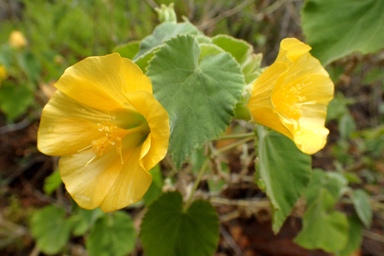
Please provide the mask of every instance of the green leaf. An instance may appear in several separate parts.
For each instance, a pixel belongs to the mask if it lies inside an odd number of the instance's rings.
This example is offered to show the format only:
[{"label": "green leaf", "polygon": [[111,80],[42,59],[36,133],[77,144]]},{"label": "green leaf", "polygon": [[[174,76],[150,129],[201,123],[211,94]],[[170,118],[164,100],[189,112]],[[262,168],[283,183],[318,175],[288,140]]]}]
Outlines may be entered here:
[{"label": "green leaf", "polygon": [[19,117],[26,112],[28,107],[32,105],[34,100],[33,95],[31,91],[26,85],[22,84],[13,84],[6,82],[8,81],[3,81],[0,90],[0,108],[10,121],[14,120]]},{"label": "green leaf", "polygon": [[145,54],[162,45],[165,41],[178,35],[183,34],[199,35],[200,31],[194,26],[188,22],[178,23],[168,22],[164,22],[156,27],[151,35],[144,38],[140,44],[140,49],[135,58],[136,59]]},{"label": "green leaf", "polygon": [[59,171],[55,170],[57,171],[52,172],[49,176],[45,178],[44,183],[44,187],[43,187],[45,194],[50,195],[62,184],[62,182]]},{"label": "green leaf", "polygon": [[9,44],[3,44],[0,48],[0,63],[6,67],[7,69],[7,70],[13,65],[14,55],[14,51]]},{"label": "green leaf", "polygon": [[320,169],[315,169],[313,172],[312,179],[306,190],[305,194],[307,203],[310,204],[317,201],[320,190],[324,189],[328,191],[334,200],[334,204],[338,201],[347,189],[347,181],[345,177],[341,174],[334,172],[326,172]]},{"label": "green leaf", "polygon": [[294,241],[306,249],[322,249],[328,252],[335,252],[343,250],[347,244],[349,233],[349,225],[346,215],[340,212],[332,210],[335,202],[334,197],[325,189],[321,189],[316,201],[311,203],[303,217],[303,228],[297,236]]},{"label": "green leaf", "polygon": [[139,51],[133,59],[135,63],[139,66],[144,73],[146,73],[146,69],[148,65],[150,60],[153,58],[155,53],[163,43],[169,39],[181,34],[188,34],[195,35],[200,37],[200,31],[194,26],[188,22],[180,23],[168,22],[164,22],[156,27],[152,35],[150,35],[143,39],[139,46]]},{"label": "green leaf", "polygon": [[240,98],[244,85],[243,77],[239,65],[230,54],[224,52],[199,58],[202,50],[194,37],[183,35],[169,40],[157,51],[148,68],[148,75],[152,81],[155,96],[166,109],[170,117],[171,127],[170,145],[168,150],[178,169],[181,164],[194,150],[215,137],[225,130],[234,115],[233,109]]},{"label": "green leaf", "polygon": [[139,66],[141,70],[145,73],[146,71],[146,67],[148,66],[148,62],[152,59],[156,50],[157,49],[154,49],[143,54],[136,58],[135,57],[137,54],[139,50],[140,41],[134,41],[123,45],[117,46],[113,51],[118,53],[123,57],[133,60],[134,59],[135,64]]},{"label": "green leaf", "polygon": [[214,209],[208,202],[201,200],[194,201],[188,209],[183,210],[181,193],[176,192],[170,192],[164,194],[150,206],[143,219],[140,236],[145,255],[150,256],[176,256],[180,255],[187,256],[193,256],[197,255],[202,256],[210,256],[214,254],[219,238],[219,219]]},{"label": "green leaf", "polygon": [[17,53],[17,60],[19,65],[21,69],[26,75],[28,79],[32,82],[36,83],[39,82],[40,68],[39,64],[35,58],[34,57],[32,53],[23,51]]},{"label": "green leaf", "polygon": [[69,219],[72,223],[72,228],[73,226],[72,232],[75,236],[79,236],[83,235],[93,226],[97,219],[105,215],[104,214],[99,208],[97,208],[93,210],[86,210],[79,207],[77,207],[75,212]]},{"label": "green leaf", "polygon": [[[198,175],[198,174],[200,170],[203,167],[205,160],[206,162],[208,157],[206,151],[207,151],[206,147],[202,147],[192,152],[191,157],[190,155],[189,161],[192,166],[191,170],[193,174]],[[207,168],[209,168],[208,166]]]},{"label": "green leaf", "polygon": [[206,57],[209,57],[209,55],[216,55],[224,52],[220,47],[210,44],[205,43],[201,43],[199,44],[200,48],[200,52],[199,59],[200,60]]},{"label": "green leaf", "polygon": [[345,98],[340,92],[335,94],[337,95],[333,98],[328,106],[327,113],[327,123],[331,120],[337,120],[341,119],[344,115],[349,115],[350,113],[348,107],[350,105],[355,102],[350,99]]},{"label": "green leaf", "polygon": [[[207,181],[209,189],[210,194],[213,195],[219,195],[227,186],[228,188],[228,182],[219,175],[212,175]],[[223,162],[221,162],[221,171],[226,174],[229,174],[229,168],[227,164]]]},{"label": "green leaf", "polygon": [[213,36],[212,41],[213,43],[229,53],[240,63],[241,63],[248,58],[248,55],[252,54],[253,50],[253,47],[245,41],[240,39],[237,39],[227,35],[218,35],[214,37]]},{"label": "green leaf", "polygon": [[350,216],[349,218],[348,216],[349,229],[348,240],[346,245],[341,251],[336,254],[336,256],[349,256],[354,255],[353,253],[357,251],[360,246],[362,241],[362,224],[358,218],[357,216]]},{"label": "green leaf", "polygon": [[123,57],[130,59],[133,59],[136,54],[138,53],[139,49],[140,41],[133,41],[126,44],[120,45],[116,47],[115,47],[113,51],[118,53]]},{"label": "green leaf", "polygon": [[271,201],[273,208],[273,230],[276,234],[278,232],[297,201],[303,193],[311,178],[311,160],[310,156],[305,154],[298,150],[295,144],[288,138],[278,133],[260,126],[257,128],[258,138],[259,166],[257,172],[262,182],[268,197]]},{"label": "green leaf", "polygon": [[368,195],[364,190],[358,189],[353,191],[352,198],[353,204],[357,214],[360,219],[364,225],[368,228],[370,227],[372,219],[372,211],[370,205],[370,199]]},{"label": "green leaf", "polygon": [[358,184],[362,183],[362,179],[355,173],[347,172],[343,172],[343,175],[350,185],[351,184]]},{"label": "green leaf", "polygon": [[308,43],[313,48],[311,53],[321,61],[325,65],[333,61],[349,54],[355,51],[359,51],[364,54],[371,53],[383,48],[384,34],[381,29],[384,27],[384,1],[372,0],[357,1],[353,0],[342,1],[338,0],[307,0],[302,11],[302,24],[304,33]]},{"label": "green leaf", "polygon": [[237,61],[240,65],[245,78],[246,85],[252,83],[261,73],[261,69],[260,67],[262,58],[262,54],[254,54],[252,45],[248,44],[246,41],[234,38],[227,35],[218,35],[212,38],[213,43],[232,55]]},{"label": "green leaf", "polygon": [[65,210],[54,206],[48,206],[36,211],[32,216],[30,226],[31,224],[31,230],[32,236],[36,239],[37,243],[37,247],[43,252],[47,254],[56,254],[62,250],[66,244],[69,239],[70,232],[71,226],[69,221],[65,217]]},{"label": "green leaf", "polygon": [[88,238],[86,241],[86,247],[89,254],[91,256],[95,255],[100,256],[111,256],[126,255],[133,251],[135,247],[136,241],[136,235],[135,231],[131,217],[127,214],[121,211],[117,211],[112,214],[105,215],[97,220],[94,226],[91,230]]},{"label": "green leaf", "polygon": [[333,209],[338,201],[347,189],[347,181],[344,176],[338,173],[329,172],[325,172],[321,170],[314,170],[313,172],[312,179],[305,193],[307,204],[307,210],[303,217],[303,228],[294,241],[301,246],[308,249],[322,249],[329,252],[337,252],[343,250],[347,245],[349,234],[349,225],[346,215]]},{"label": "green leaf", "polygon": [[137,64],[143,72],[144,73],[148,72],[147,71],[147,67],[149,63],[150,60],[154,57],[154,53],[155,53],[157,49],[155,49],[142,55],[134,60],[135,64]]},{"label": "green leaf", "polygon": [[350,138],[352,134],[356,129],[356,125],[354,120],[351,114],[348,113],[348,114],[342,116],[339,121],[339,130],[341,139],[342,139],[346,140]]},{"label": "green leaf", "polygon": [[163,180],[160,165],[156,165],[150,172],[152,176],[152,182],[148,190],[144,196],[143,201],[146,206],[148,206],[162,194]]}]

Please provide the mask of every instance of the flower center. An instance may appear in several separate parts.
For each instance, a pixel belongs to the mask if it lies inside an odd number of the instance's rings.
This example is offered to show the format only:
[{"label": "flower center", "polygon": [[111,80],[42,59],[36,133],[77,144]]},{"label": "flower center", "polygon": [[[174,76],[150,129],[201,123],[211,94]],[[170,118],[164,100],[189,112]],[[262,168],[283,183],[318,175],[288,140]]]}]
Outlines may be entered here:
[{"label": "flower center", "polygon": [[307,98],[301,94],[303,83],[294,84],[289,82],[289,84],[285,84],[281,86],[277,92],[272,96],[272,101],[277,112],[281,115],[288,119],[293,119],[297,121],[302,116],[302,112],[301,107],[303,101]]},{"label": "flower center", "polygon": [[91,159],[85,164],[87,165],[93,161],[97,156],[102,156],[109,151],[114,147],[117,153],[120,157],[121,164],[124,164],[123,155],[123,140],[126,136],[130,136],[124,143],[124,148],[130,147],[134,148],[144,141],[149,133],[149,127],[145,121],[137,124],[138,125],[132,128],[123,129],[118,126],[111,121],[113,120],[106,120],[98,124],[97,122],[98,130],[102,135],[98,139],[94,139],[89,146],[78,151],[80,152],[86,149],[91,148],[95,155],[92,159]]},{"label": "flower center", "polygon": [[105,152],[105,151],[110,149],[111,147],[115,146],[118,153],[121,154],[121,148],[122,148],[121,144],[122,138],[126,135],[127,131],[120,128],[115,125],[114,125],[109,121],[105,121],[101,123],[97,123],[98,127],[98,129],[103,135],[104,136],[99,139],[95,140],[92,141],[92,148],[95,154],[99,156],[102,156]]}]

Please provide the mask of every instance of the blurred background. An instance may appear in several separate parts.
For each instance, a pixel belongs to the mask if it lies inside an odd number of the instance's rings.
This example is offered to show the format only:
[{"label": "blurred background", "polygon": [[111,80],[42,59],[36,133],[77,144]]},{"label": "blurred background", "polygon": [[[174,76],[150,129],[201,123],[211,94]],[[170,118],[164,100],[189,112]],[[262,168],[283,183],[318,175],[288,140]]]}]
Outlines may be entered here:
[{"label": "blurred background", "polygon": [[[143,38],[151,33],[158,22],[157,14],[153,8],[174,2],[177,15],[180,21],[185,17],[207,35],[228,34],[252,44],[256,53],[263,52],[263,66],[270,65],[276,57],[280,41],[287,37],[295,37],[305,41],[300,24],[300,10],[303,4],[302,0],[238,0],[234,1],[218,0],[131,1],[125,0],[0,0],[0,255],[43,255],[36,246],[36,242],[30,231],[30,219],[35,211],[47,205],[60,205],[69,208],[68,198],[62,185],[52,185],[51,189],[47,180],[56,169],[57,159],[40,154],[36,148],[36,136],[41,110],[55,91],[53,85],[67,67],[86,57],[111,53],[116,46]],[[384,178],[384,102],[384,51],[369,55],[354,54],[326,66],[336,86],[335,98],[330,105],[327,126],[331,131],[327,147],[313,157],[313,167],[345,173],[353,187],[365,189],[370,195],[374,216],[372,227],[363,231],[364,237],[361,248],[355,255],[384,255],[384,196],[383,192]],[[295,245],[291,240],[300,228],[300,221],[293,217],[290,221],[295,224],[285,226],[279,235],[274,236],[270,228],[271,224],[268,212],[255,210],[256,214],[248,214],[238,205],[221,206],[236,209],[238,214],[223,221],[217,255],[328,255],[320,251],[309,252]],[[247,183],[234,185],[221,193],[229,199],[240,199],[263,195],[256,186]],[[74,237],[58,255],[87,255],[84,246],[84,236]],[[236,172],[240,164],[237,157],[227,157],[235,162],[229,165],[229,172]],[[139,244],[131,255],[141,255]]]}]

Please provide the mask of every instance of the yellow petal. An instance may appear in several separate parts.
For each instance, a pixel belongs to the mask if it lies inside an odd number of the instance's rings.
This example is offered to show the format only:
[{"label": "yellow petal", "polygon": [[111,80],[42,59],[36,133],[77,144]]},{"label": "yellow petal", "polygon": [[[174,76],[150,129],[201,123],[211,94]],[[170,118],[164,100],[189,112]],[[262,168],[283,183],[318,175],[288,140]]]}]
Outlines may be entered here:
[{"label": "yellow petal", "polygon": [[279,116],[277,115],[271,100],[271,96],[273,89],[276,84],[277,80],[286,72],[287,68],[286,64],[280,63],[274,63],[266,70],[265,70],[253,84],[251,97],[247,105],[250,112],[254,121],[258,123],[271,128],[289,137],[292,137],[290,131],[282,123]]},{"label": "yellow petal", "polygon": [[140,158],[142,159],[142,167],[147,170],[149,170],[154,167],[157,163],[165,157],[167,150],[169,141],[170,131],[169,120],[168,115],[166,111],[159,102],[155,99],[153,95],[147,92],[141,91],[137,91],[126,95],[130,103],[140,114],[144,116],[147,121],[148,125],[150,129],[150,135],[148,136],[143,144]]},{"label": "yellow petal", "polygon": [[101,57],[90,57],[67,69],[56,85],[58,90],[43,110],[40,127],[38,133],[38,149],[47,154],[62,156],[59,162],[60,173],[68,191],[77,203],[82,207],[88,209],[100,207],[105,211],[117,210],[140,200],[151,184],[152,178],[148,171],[158,163],[166,155],[170,131],[168,115],[166,111],[154,97],[150,81],[134,63],[129,60],[121,58],[117,53]]},{"label": "yellow petal", "polygon": [[84,105],[107,112],[108,111],[115,111],[120,108],[127,107],[126,102],[125,93],[138,89],[151,92],[151,82],[133,62],[125,58],[121,58],[119,54],[115,53],[109,55],[98,57],[90,57],[83,60],[68,68],[56,84],[57,89],[78,102]]},{"label": "yellow petal", "polygon": [[104,119],[108,119],[109,117],[106,113],[81,105],[57,90],[54,95],[47,105],[44,107],[41,118],[38,134],[37,146],[40,151],[45,154],[55,156],[59,156],[76,153],[77,151],[90,145],[93,139],[95,139],[100,136],[97,125],[97,122]]},{"label": "yellow petal", "polygon": [[311,48],[309,45],[307,45],[295,38],[286,38],[281,41],[279,52],[275,62],[281,62],[285,63],[290,62],[296,62],[299,57],[309,52]]},{"label": "yellow petal", "polygon": [[80,207],[87,209],[93,209],[100,206],[103,201],[118,177],[122,169],[122,165],[120,161],[120,157],[112,150],[100,157],[96,157],[92,149],[88,149],[77,154],[60,157],[59,166],[61,177],[68,192]]},{"label": "yellow petal", "polygon": [[276,83],[280,76],[286,72],[287,68],[285,64],[279,63],[275,63],[264,71],[254,83],[252,87],[251,97],[247,105],[255,122],[259,122],[259,119],[263,119],[267,117],[258,109],[262,108],[263,109],[268,108],[273,109],[274,107],[271,100],[271,95]]},{"label": "yellow petal", "polygon": [[143,74],[141,70],[135,63],[130,60],[125,58],[121,58],[121,64],[120,71],[121,81],[123,88],[124,93],[128,93],[139,90],[148,92],[152,94],[152,85],[150,80],[147,76]]},{"label": "yellow petal", "polygon": [[299,120],[301,116],[305,116],[306,114],[303,110],[303,106],[312,107],[310,106],[316,107],[320,105],[326,106],[333,97],[333,84],[329,77],[319,74],[308,74],[304,76],[299,76],[294,80],[292,80],[288,83],[284,83],[277,85],[272,92],[272,102],[278,114],[283,118],[295,120]]},{"label": "yellow petal", "polygon": [[[252,86],[252,93],[251,98],[253,98],[254,99],[249,101],[253,101],[255,99],[264,99],[268,98],[269,99],[272,92],[272,91],[276,85],[277,82],[280,77],[283,76],[288,69],[287,65],[283,63],[274,63],[265,70],[256,80]],[[252,104],[258,104],[257,102],[249,103]]]},{"label": "yellow petal", "polygon": [[[284,124],[281,119],[272,108],[257,108],[259,109],[254,109],[254,111],[252,114],[254,121],[258,123],[259,124],[266,126],[279,132],[292,139],[293,139],[293,137],[289,126],[285,125]],[[259,114],[254,114],[257,113]]]},{"label": "yellow petal", "polygon": [[60,174],[68,192],[80,207],[87,209],[93,209],[100,206],[104,212],[112,211],[123,208],[140,200],[149,187],[152,181],[152,176],[139,165],[140,147],[136,147],[130,150],[125,147],[123,148],[124,156],[124,164],[121,163],[120,156],[112,150],[101,156],[95,156],[94,152],[90,149],[86,150],[74,155],[61,157],[59,163]]},{"label": "yellow petal", "polygon": [[334,88],[332,80],[327,76],[321,74],[315,73],[317,74],[311,74],[306,76],[302,76],[298,79],[296,79],[293,83],[297,85],[301,85],[300,92],[303,96],[298,103],[307,104],[318,104],[326,106],[332,100],[334,92]]},{"label": "yellow petal", "polygon": [[316,114],[309,118],[302,118],[300,121],[300,125],[298,129],[294,130],[293,139],[294,141],[301,151],[307,154],[314,154],[325,146],[327,139],[327,135],[329,134],[329,130],[324,127],[324,120],[325,116],[321,117],[322,111],[318,114],[321,116],[316,116]]},{"label": "yellow petal", "polygon": [[284,75],[283,80],[282,80],[278,82],[282,84],[291,83],[295,80],[300,77],[311,75],[321,75],[329,78],[329,76],[325,69],[321,66],[320,62],[308,53],[306,53],[298,58],[297,58],[296,62],[292,63],[289,68],[289,71]]},{"label": "yellow petal", "polygon": [[100,206],[103,211],[106,212],[113,211],[134,203],[142,199],[142,198],[148,189],[152,181],[152,176],[145,170],[140,166],[139,162],[139,158],[141,153],[140,148],[136,148],[126,153],[129,157],[126,161],[128,162],[122,168],[113,185],[107,194]]},{"label": "yellow petal", "polygon": [[324,127],[326,115],[326,109],[329,102],[333,97],[334,86],[328,74],[317,59],[310,55],[309,51],[311,48],[307,45],[294,38],[290,38],[282,40],[279,54],[274,64],[265,70],[253,85],[252,95],[248,104],[248,107],[253,117],[254,121],[269,127],[283,134],[292,139],[301,150],[306,153],[312,154],[324,147],[329,131]]}]

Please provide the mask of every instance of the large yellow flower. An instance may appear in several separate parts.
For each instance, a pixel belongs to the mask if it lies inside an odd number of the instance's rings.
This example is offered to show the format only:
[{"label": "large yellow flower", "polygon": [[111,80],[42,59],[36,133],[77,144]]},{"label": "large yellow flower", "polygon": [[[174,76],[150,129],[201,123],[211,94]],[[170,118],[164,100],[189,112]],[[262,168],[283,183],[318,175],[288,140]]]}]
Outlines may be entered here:
[{"label": "large yellow flower", "polygon": [[322,66],[318,60],[309,53],[311,47],[294,38],[287,38],[281,42],[279,54],[275,62],[263,72],[257,80],[253,84],[251,97],[247,105],[253,118],[256,122],[271,128],[285,135],[294,141],[299,149],[305,153],[310,154],[315,153],[324,147],[329,130],[325,128],[326,109],[329,102],[333,97],[334,86],[327,72]]},{"label": "large yellow flower", "polygon": [[60,173],[67,190],[76,202],[82,207],[88,209],[99,207],[104,211],[111,211],[122,208],[140,200],[152,182],[152,176],[148,171],[164,158],[167,151],[170,132],[168,114],[153,95],[151,82],[133,62],[120,56],[116,53],[100,57],[90,57],[68,68],[56,84],[57,91],[43,110],[38,135],[38,149],[47,155],[60,156],[59,165]]}]

